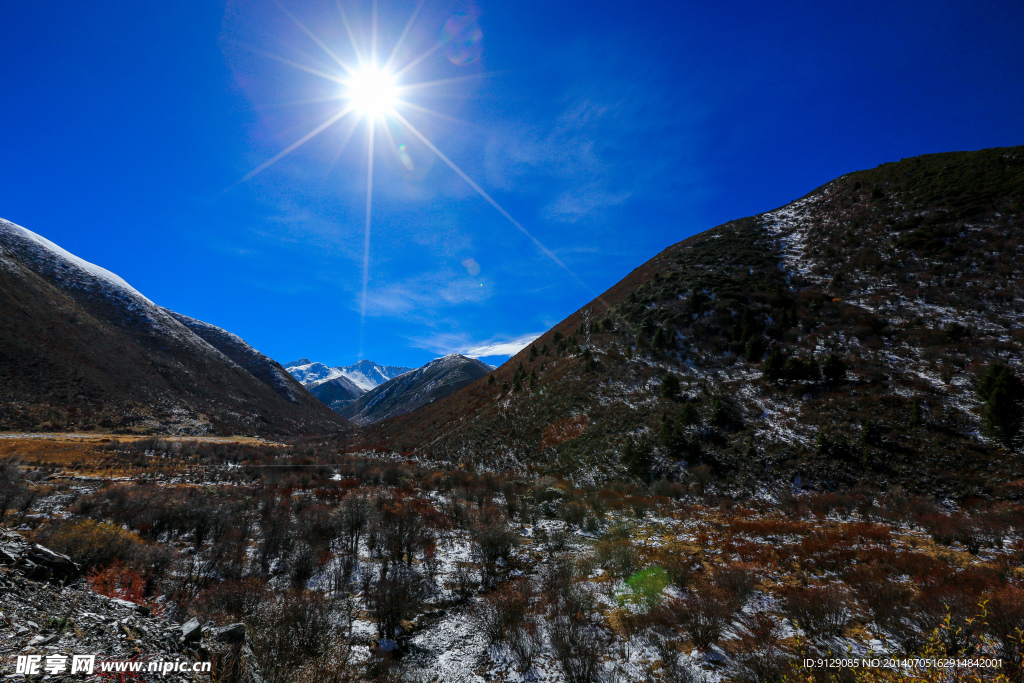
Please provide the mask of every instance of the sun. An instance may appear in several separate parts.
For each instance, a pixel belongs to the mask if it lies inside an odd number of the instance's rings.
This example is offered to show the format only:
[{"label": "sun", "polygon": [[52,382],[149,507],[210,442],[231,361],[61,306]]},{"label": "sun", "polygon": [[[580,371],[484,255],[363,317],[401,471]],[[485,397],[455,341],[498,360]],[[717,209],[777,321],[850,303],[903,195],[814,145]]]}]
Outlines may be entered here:
[{"label": "sun", "polygon": [[372,67],[366,67],[354,74],[349,81],[345,96],[355,108],[363,114],[375,116],[383,115],[392,110],[398,101],[398,89],[395,83],[395,78],[386,71]]}]

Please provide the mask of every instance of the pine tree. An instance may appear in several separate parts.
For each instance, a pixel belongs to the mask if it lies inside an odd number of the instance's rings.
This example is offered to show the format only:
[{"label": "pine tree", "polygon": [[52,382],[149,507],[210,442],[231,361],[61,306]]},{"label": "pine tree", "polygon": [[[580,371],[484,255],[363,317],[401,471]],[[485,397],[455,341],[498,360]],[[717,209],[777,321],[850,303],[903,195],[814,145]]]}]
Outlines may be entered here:
[{"label": "pine tree", "polygon": [[1001,363],[995,363],[989,367],[978,386],[978,394],[984,400],[983,421],[986,433],[997,440],[1009,450],[1014,451],[1024,446],[1024,389],[1024,384],[1009,367]]},{"label": "pine tree", "polygon": [[845,364],[839,356],[834,353],[830,353],[826,358],[822,366],[822,375],[824,380],[827,385],[832,386],[837,385],[844,381],[847,369]]},{"label": "pine tree", "polygon": [[765,380],[769,382],[775,382],[783,378],[785,370],[785,365],[787,360],[787,356],[783,350],[777,348],[772,350],[768,357],[764,362],[762,368],[762,375]]},{"label": "pine tree", "polygon": [[649,481],[650,477],[651,455],[650,448],[644,443],[635,443],[631,436],[627,435],[622,452],[622,462],[626,467],[630,474],[639,478],[644,481]]},{"label": "pine tree", "polygon": [[668,371],[663,378],[661,384],[660,392],[662,397],[672,400],[676,400],[680,393],[681,387],[679,379],[676,375]]}]

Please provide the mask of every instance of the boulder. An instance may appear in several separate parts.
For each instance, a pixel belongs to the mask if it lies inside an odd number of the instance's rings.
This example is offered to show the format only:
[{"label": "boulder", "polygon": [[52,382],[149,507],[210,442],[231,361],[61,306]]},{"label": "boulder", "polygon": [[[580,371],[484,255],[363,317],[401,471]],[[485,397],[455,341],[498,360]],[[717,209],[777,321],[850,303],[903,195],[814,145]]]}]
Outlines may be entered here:
[{"label": "boulder", "polygon": [[234,623],[215,629],[214,634],[217,640],[224,642],[240,642],[244,640],[246,631],[244,623]]},{"label": "boulder", "polygon": [[182,625],[182,642],[185,643],[196,642],[201,638],[202,632],[200,622],[194,618]]}]

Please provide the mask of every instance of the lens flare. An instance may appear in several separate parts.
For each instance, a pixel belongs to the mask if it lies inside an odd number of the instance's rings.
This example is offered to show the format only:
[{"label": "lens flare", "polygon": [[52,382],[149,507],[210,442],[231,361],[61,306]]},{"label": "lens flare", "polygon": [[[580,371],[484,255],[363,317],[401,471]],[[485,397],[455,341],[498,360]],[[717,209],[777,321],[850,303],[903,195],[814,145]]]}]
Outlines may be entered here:
[{"label": "lens flare", "polygon": [[476,61],[482,56],[482,31],[474,18],[464,13],[459,13],[452,16],[445,24],[442,30],[442,39],[449,60],[457,65],[465,65]]}]

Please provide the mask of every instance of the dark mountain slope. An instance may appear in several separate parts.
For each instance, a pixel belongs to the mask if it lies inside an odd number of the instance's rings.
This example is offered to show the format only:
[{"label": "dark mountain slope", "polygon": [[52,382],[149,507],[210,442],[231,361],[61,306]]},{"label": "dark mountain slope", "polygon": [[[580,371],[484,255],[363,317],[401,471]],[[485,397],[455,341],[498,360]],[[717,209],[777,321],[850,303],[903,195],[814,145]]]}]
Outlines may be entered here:
[{"label": "dark mountain slope", "polygon": [[345,376],[333,377],[335,378],[320,381],[309,385],[309,391],[317,398],[336,412],[341,413],[344,409],[367,392]]},{"label": "dark mountain slope", "polygon": [[208,343],[291,403],[303,404],[307,407],[314,405],[309,399],[309,394],[303,390],[303,386],[275,361],[254,349],[237,336],[218,327],[169,310],[165,309],[178,321]]},{"label": "dark mountain slope", "polygon": [[[8,222],[0,220],[0,429],[166,431],[188,433],[290,434],[331,432],[346,424],[296,384],[293,400],[288,400],[177,320],[172,313],[152,303],[115,275],[75,257],[37,235]],[[262,356],[237,339],[233,352],[244,362]]]},{"label": "dark mountain slope", "polygon": [[846,175],[775,211],[731,222],[669,247],[495,371],[492,376],[417,412],[376,425],[365,432],[360,445],[505,466],[541,468],[586,478],[632,476],[710,477],[753,488],[766,479],[809,480],[823,486],[890,483],[953,495],[977,492],[1024,495],[1020,460],[985,435],[978,378],[997,361],[1022,374],[1024,291],[1020,273],[1024,255],[1024,147],[925,156]]},{"label": "dark mountain slope", "polygon": [[480,361],[457,354],[451,354],[430,362],[420,368],[391,379],[364,394],[342,411],[342,414],[358,424],[367,424],[413,412],[428,404],[448,396],[491,372],[491,368]]}]

